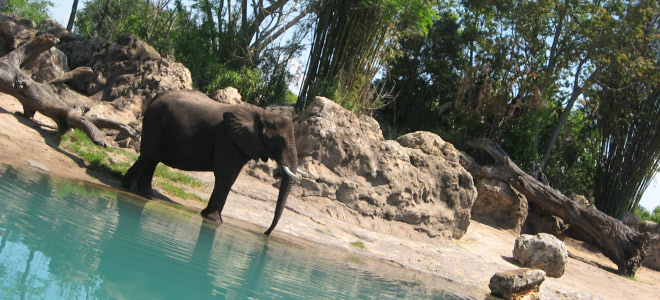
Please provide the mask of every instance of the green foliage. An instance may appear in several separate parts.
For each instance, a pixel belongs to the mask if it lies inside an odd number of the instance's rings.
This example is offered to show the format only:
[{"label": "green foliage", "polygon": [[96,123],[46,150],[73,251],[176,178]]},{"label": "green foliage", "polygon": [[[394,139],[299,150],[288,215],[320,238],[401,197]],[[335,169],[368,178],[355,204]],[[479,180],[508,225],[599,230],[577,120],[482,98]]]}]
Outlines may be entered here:
[{"label": "green foliage", "polygon": [[[565,129],[554,148],[547,165],[544,171],[548,178],[552,186],[560,190],[566,194],[576,194],[583,195],[589,198],[593,198],[594,178],[598,148],[598,132],[594,130],[592,120],[590,120],[584,109],[579,109],[571,112],[568,120],[564,127]],[[548,141],[551,127],[549,126],[540,135],[540,140]],[[540,146],[545,147],[544,142]],[[549,125],[554,124],[552,121]]]},{"label": "green foliage", "polygon": [[213,91],[231,86],[238,90],[245,101],[254,103],[254,99],[258,98],[261,87],[261,74],[259,70],[245,67],[242,68],[238,71],[231,70],[224,67],[224,66],[219,65],[215,73],[216,75],[212,82],[206,88],[207,91]]},{"label": "green foliage", "polygon": [[4,0],[0,5],[0,11],[8,13],[17,16],[26,18],[35,22],[35,24],[38,24],[45,19],[49,17],[48,12],[48,8],[53,6],[53,2],[46,0]]},{"label": "green foliage", "polygon": [[170,34],[177,15],[176,11],[170,8],[159,6],[161,2],[157,2],[145,0],[133,0],[111,1],[107,14],[104,14],[107,0],[91,0],[86,2],[84,7],[78,11],[75,24],[75,32],[85,37],[99,36],[111,41],[115,40],[118,36],[129,33],[134,34],[152,46],[164,56],[170,54],[172,50],[172,40]]},{"label": "green foliage", "polygon": [[290,90],[288,88],[286,91],[285,99],[285,103],[288,104],[294,104],[297,102],[298,98],[298,96]]},{"label": "green foliage", "polygon": [[655,209],[651,212],[650,212],[645,208],[641,206],[638,205],[635,210],[634,212],[637,217],[641,220],[649,220],[658,223],[660,223],[660,206],[655,207]]},{"label": "green foliage", "polygon": [[[94,144],[83,131],[77,130],[71,130],[64,134],[60,142],[60,147],[73,152],[80,157],[88,164],[88,168],[103,175],[121,179],[123,175],[137,158],[135,155],[125,151],[108,147],[104,148]],[[192,177],[163,165],[159,163],[154,174],[154,183],[163,189],[168,193],[183,199],[192,199],[204,202],[208,201],[195,194],[186,192],[180,186],[195,187],[199,187],[204,186],[202,182]]]}]

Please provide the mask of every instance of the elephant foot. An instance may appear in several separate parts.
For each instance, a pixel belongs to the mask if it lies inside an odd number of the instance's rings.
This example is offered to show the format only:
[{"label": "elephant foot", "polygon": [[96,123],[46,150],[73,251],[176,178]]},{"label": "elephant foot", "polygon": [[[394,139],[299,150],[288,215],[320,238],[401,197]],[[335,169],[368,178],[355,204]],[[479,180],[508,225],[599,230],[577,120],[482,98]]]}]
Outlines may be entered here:
[{"label": "elephant foot", "polygon": [[148,188],[139,188],[137,189],[137,193],[148,198],[150,198],[153,196],[154,192],[154,190],[150,187],[146,187]]},{"label": "elephant foot", "polygon": [[223,222],[220,212],[216,210],[211,212],[209,210],[205,209],[203,210],[202,210],[201,214],[205,219],[206,220],[213,222],[219,225],[220,224],[224,223]]},{"label": "elephant foot", "polygon": [[121,186],[125,189],[129,191],[133,191],[136,190],[136,186],[135,184],[131,184],[131,180],[128,177],[124,176],[121,181]]}]

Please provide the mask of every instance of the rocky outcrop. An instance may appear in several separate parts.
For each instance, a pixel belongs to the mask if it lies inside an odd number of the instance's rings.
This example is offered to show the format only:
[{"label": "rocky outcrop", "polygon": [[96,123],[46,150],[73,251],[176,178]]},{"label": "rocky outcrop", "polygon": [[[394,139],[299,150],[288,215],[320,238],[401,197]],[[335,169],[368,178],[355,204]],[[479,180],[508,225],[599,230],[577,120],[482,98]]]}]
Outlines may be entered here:
[{"label": "rocky outcrop", "polygon": [[168,90],[192,89],[192,81],[190,71],[181,64],[162,58],[155,49],[132,34],[121,35],[114,44],[101,38],[94,38],[85,40],[75,37],[61,41],[57,47],[63,51],[69,59],[69,67],[72,69],[83,66],[92,68],[94,76],[78,79],[70,83],[74,89],[96,100],[107,101],[114,101],[120,98],[130,99],[135,98],[148,101],[154,97],[157,93]]},{"label": "rocky outcrop", "polygon": [[549,234],[541,233],[534,236],[530,235],[522,235],[516,239],[512,257],[526,267],[540,269],[546,272],[547,275],[553,277],[560,277],[564,274],[565,266],[568,260],[568,254],[565,244],[554,236]]},{"label": "rocky outcrop", "polygon": [[438,136],[427,132],[414,133],[401,137],[396,141],[384,139],[378,123],[372,118],[364,116],[359,117],[328,99],[317,97],[295,122],[296,130],[296,143],[301,166],[317,180],[304,179],[302,183],[302,197],[328,197],[341,202],[364,215],[412,224],[416,229],[433,237],[438,236],[459,238],[464,235],[469,224],[470,212],[477,193],[470,174],[460,165],[461,154]]},{"label": "rocky outcrop", "polygon": [[489,287],[492,295],[505,299],[516,300],[535,300],[540,298],[540,286],[545,279],[545,272],[541,270],[527,269],[520,269],[516,270],[506,271],[499,272],[492,276],[489,283]]}]

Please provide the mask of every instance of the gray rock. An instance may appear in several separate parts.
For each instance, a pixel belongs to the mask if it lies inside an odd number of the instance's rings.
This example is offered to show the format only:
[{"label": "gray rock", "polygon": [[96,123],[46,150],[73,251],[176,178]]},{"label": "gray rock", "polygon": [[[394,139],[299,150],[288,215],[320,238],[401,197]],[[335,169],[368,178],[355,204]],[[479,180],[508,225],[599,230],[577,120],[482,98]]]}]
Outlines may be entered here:
[{"label": "gray rock", "polygon": [[545,279],[545,272],[541,270],[524,269],[498,272],[490,279],[489,286],[492,295],[506,299],[535,300],[540,298],[539,294],[540,286]]},{"label": "gray rock", "polygon": [[565,244],[554,236],[546,233],[540,233],[536,235],[521,235],[516,239],[512,257],[526,267],[544,270],[548,276],[555,277],[560,277],[564,274],[565,266],[568,260],[567,250]]},{"label": "gray rock", "polygon": [[328,99],[317,97],[295,121],[296,133],[296,144],[300,160],[299,165],[317,179],[317,183],[323,183],[324,187],[317,192],[328,193],[331,199],[337,199],[363,215],[410,223],[417,230],[432,236],[459,238],[464,235],[469,224],[470,212],[477,193],[470,174],[460,163],[460,153],[438,136],[427,132],[420,132],[404,136],[397,141],[385,140],[378,124],[373,118],[365,116],[359,117]]}]

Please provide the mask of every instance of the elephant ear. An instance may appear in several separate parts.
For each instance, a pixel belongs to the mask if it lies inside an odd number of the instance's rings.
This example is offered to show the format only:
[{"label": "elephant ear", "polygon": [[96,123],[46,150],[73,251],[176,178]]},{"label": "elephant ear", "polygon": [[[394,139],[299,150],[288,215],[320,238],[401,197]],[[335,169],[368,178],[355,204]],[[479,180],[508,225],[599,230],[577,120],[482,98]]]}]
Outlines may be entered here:
[{"label": "elephant ear", "polygon": [[238,110],[230,112],[223,113],[224,131],[249,159],[257,159],[261,157],[264,149],[262,137],[264,129],[264,125],[259,114],[253,111],[245,110]]}]

